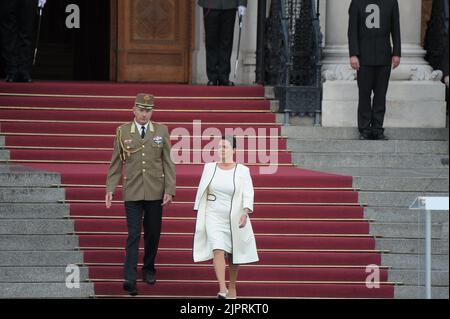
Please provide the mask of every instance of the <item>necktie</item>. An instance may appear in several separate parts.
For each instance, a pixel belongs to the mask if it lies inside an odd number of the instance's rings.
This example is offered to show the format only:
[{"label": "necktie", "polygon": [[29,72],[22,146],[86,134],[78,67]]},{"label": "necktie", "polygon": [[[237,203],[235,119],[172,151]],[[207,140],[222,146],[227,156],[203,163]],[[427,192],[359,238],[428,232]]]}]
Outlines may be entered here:
[{"label": "necktie", "polygon": [[142,126],[141,129],[141,138],[144,139],[145,137],[145,126]]}]

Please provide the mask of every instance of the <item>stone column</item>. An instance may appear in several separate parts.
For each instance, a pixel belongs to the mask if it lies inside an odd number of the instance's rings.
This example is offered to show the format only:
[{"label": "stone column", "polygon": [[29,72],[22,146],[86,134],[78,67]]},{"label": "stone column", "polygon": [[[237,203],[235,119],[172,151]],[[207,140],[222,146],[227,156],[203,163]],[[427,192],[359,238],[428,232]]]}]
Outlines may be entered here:
[{"label": "stone column", "polygon": [[397,70],[393,72],[392,80],[417,80],[421,81],[426,80],[440,80],[442,76],[437,72],[433,72],[432,68],[424,59],[426,53],[421,44],[421,31],[422,9],[422,0],[399,0],[400,13],[401,17],[402,43],[403,58],[402,64]]},{"label": "stone column", "polygon": [[326,4],[325,35],[325,48],[323,53],[324,57],[323,64],[323,76],[328,80],[355,80],[355,75],[350,66],[349,67],[347,30],[348,26],[348,9],[352,0],[325,0]]},{"label": "stone column", "polygon": [[[442,76],[441,71],[434,71],[424,59],[425,53],[421,45],[421,0],[399,0],[402,35],[402,65],[392,73],[390,88],[388,94],[388,107],[385,124],[386,127],[445,127],[445,89],[440,80]],[[348,21],[348,10],[351,0],[326,0],[326,19],[325,23],[326,43],[324,51],[323,70],[324,86],[323,113],[322,126],[344,126],[357,127],[357,114],[358,94],[356,80],[356,72],[349,66],[348,41],[347,37]]]},{"label": "stone column", "polygon": [[[240,85],[251,85],[255,83],[257,39],[257,8],[258,4],[256,0],[249,0],[247,11],[244,21],[241,43],[239,65],[236,79],[234,76],[234,71],[237,54],[238,38],[239,31],[238,18],[236,18],[235,37],[233,54],[231,60],[232,71],[230,75],[230,80]],[[192,82],[195,84],[207,84],[206,65],[205,34],[203,20],[203,11],[201,7],[197,6],[196,10],[195,45],[195,49],[193,53],[192,74]]]}]

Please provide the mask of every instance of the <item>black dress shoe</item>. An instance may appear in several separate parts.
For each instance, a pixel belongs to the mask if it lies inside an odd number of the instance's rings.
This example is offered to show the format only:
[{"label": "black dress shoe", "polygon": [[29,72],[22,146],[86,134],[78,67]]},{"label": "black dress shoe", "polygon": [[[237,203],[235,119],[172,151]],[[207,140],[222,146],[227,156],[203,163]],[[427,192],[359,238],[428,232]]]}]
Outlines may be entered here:
[{"label": "black dress shoe", "polygon": [[7,75],[5,79],[5,82],[11,83],[16,82],[18,81],[17,74],[13,73],[11,73]]},{"label": "black dress shoe", "polygon": [[376,140],[387,141],[388,139],[389,138],[385,136],[384,133],[377,133],[373,135],[373,139]]},{"label": "black dress shoe", "polygon": [[219,86],[235,86],[234,82],[230,81],[226,80],[228,81],[219,81]]},{"label": "black dress shoe", "polygon": [[207,86],[217,86],[218,84],[218,82],[216,81],[208,81]]},{"label": "black dress shoe", "polygon": [[366,133],[361,133],[360,136],[360,140],[372,140],[372,136],[370,134]]},{"label": "black dress shoe", "polygon": [[31,83],[33,82],[31,77],[29,73],[27,72],[21,72],[18,77],[18,81],[20,82],[27,83]]},{"label": "black dress shoe", "polygon": [[155,285],[156,283],[156,278],[154,273],[144,273],[143,276],[143,281],[148,284],[151,285]]},{"label": "black dress shoe", "polygon": [[136,282],[129,281],[125,281],[123,285],[123,289],[129,293],[129,295],[134,296],[138,295],[137,286],[136,287]]}]

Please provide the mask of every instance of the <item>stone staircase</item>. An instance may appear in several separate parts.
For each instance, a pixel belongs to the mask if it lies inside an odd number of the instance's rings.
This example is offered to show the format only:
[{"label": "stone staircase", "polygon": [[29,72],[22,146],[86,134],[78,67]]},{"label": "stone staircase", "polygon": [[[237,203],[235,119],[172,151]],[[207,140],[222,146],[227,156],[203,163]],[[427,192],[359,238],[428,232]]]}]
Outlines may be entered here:
[{"label": "stone staircase", "polygon": [[[354,187],[360,190],[360,203],[367,205],[365,212],[366,218],[374,220],[371,224],[371,234],[378,236],[376,249],[389,250],[390,254],[383,254],[382,264],[392,267],[389,280],[404,283],[396,288],[396,298],[424,298],[424,257],[423,253],[424,237],[424,217],[421,213],[410,211],[408,207],[418,195],[448,196],[449,188],[449,171],[448,162],[449,152],[449,129],[386,129],[386,135],[390,137],[390,141],[360,141],[357,130],[353,128],[326,128],[303,125],[292,125],[283,128],[283,135],[288,137],[288,148],[292,153],[294,162],[303,168],[354,176]],[[449,298],[449,219],[448,212],[438,212],[433,215],[432,237],[433,298]],[[281,114],[278,121],[282,122]]]},{"label": "stone staircase", "polygon": [[[371,234],[377,235],[377,249],[390,250],[390,254],[383,254],[382,264],[391,266],[389,281],[403,282],[404,285],[396,287],[396,298],[424,298],[423,251],[424,226],[422,214],[407,209],[417,195],[448,196],[449,168],[441,163],[443,159],[448,159],[448,129],[437,130],[417,129],[390,129],[386,132],[391,141],[359,141],[356,129],[344,128],[331,129],[318,127],[293,125],[282,129],[284,135],[289,137],[288,147],[293,153],[294,162],[304,168],[340,173],[354,176],[354,187],[360,190],[361,203],[366,204],[366,218],[371,219]],[[83,254],[77,250],[78,238],[74,234],[74,223],[67,218],[69,214],[68,206],[60,203],[65,197],[64,190],[51,187],[60,184],[60,177],[56,174],[37,171],[22,167],[3,165],[0,169],[0,298],[81,298],[93,295],[93,286],[88,280],[87,268],[80,267],[80,289],[70,289],[66,288],[66,266],[70,264],[83,265]],[[448,298],[449,270],[448,212],[439,212],[433,215],[433,298]],[[0,158],[9,159],[9,152],[2,149],[5,139],[0,136]]]},{"label": "stone staircase", "polygon": [[[60,184],[60,178],[58,174],[37,171],[24,167],[5,165],[0,165],[0,298],[81,298],[93,295],[93,285],[87,281],[88,276],[87,269],[82,267],[83,261],[83,254],[77,250],[78,244],[78,238],[74,234],[74,223],[67,218],[69,211],[67,206],[60,203],[65,197],[64,190],[51,187]],[[80,265],[80,288],[74,288],[70,289],[66,287],[66,279],[73,271],[66,272],[66,267],[71,264]],[[0,137],[0,158],[9,159],[9,153],[1,148],[4,146],[4,137]]]}]

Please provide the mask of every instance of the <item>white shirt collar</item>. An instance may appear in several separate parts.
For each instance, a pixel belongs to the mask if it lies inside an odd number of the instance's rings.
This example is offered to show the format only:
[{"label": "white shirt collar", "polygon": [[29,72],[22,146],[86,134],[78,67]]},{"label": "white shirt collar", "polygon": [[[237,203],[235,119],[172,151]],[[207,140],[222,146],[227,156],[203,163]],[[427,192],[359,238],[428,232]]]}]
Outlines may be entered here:
[{"label": "white shirt collar", "polygon": [[145,131],[147,134],[148,130],[149,124],[151,122],[146,123],[148,124],[143,125],[139,124],[135,119],[135,124],[137,128],[139,133],[141,133],[142,129],[142,125],[143,126],[145,127]]}]

